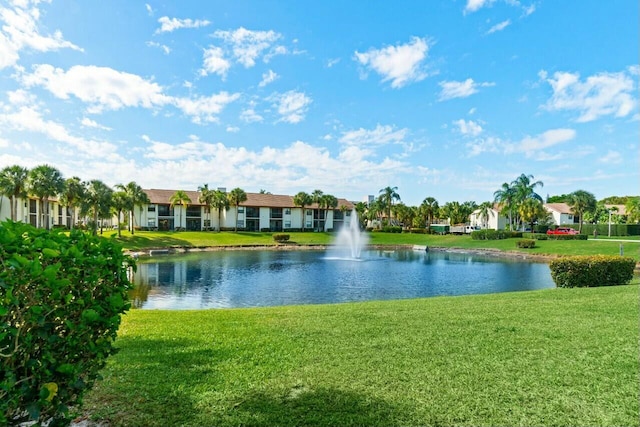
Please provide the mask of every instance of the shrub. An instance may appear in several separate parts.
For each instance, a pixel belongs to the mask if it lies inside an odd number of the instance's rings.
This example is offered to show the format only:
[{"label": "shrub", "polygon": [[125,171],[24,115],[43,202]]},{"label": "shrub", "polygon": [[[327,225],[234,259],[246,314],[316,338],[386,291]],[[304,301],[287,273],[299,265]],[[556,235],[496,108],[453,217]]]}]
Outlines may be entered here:
[{"label": "shrub", "polygon": [[388,226],[383,226],[381,231],[383,232],[390,233],[401,233],[402,231],[402,227],[398,226],[390,226],[386,225]]},{"label": "shrub", "polygon": [[565,257],[555,260],[550,263],[551,276],[558,287],[594,287],[626,284],[630,282],[633,276],[633,272],[635,265],[635,259],[628,257],[596,255],[598,256],[579,256]]},{"label": "shrub", "polygon": [[414,234],[425,234],[427,233],[427,229],[425,228],[410,228],[409,231],[409,233]]},{"label": "shrub", "polygon": [[548,240],[548,235],[544,233],[523,233],[523,237],[527,239],[544,240]]},{"label": "shrub", "polygon": [[0,224],[0,299],[3,303],[0,307],[0,351],[3,363],[0,369],[0,425],[17,424],[28,419],[39,421],[51,420],[51,425],[67,424],[70,420],[69,407],[80,404],[85,391],[91,388],[99,376],[98,371],[105,366],[107,357],[117,351],[113,346],[122,315],[130,306],[127,293],[131,286],[127,276],[128,267],[135,268],[133,259],[123,254],[121,248],[114,240],[89,235],[75,229],[69,235],[56,231],[40,230],[26,224],[7,221]]},{"label": "shrub", "polygon": [[573,235],[565,234],[550,234],[552,235],[547,235],[549,240],[587,240],[588,238],[589,237],[585,234],[577,234]]},{"label": "shrub", "polygon": [[290,239],[290,235],[288,234],[278,233],[280,234],[273,234],[273,239],[277,242],[285,242],[289,240]]},{"label": "shrub", "polygon": [[522,239],[517,241],[516,242],[516,247],[519,248],[527,249],[534,248],[535,246],[535,240],[531,239]]},{"label": "shrub", "polygon": [[472,231],[471,236],[473,240],[500,240],[510,238],[522,238],[522,232],[518,232],[505,230],[484,229],[480,230]]}]

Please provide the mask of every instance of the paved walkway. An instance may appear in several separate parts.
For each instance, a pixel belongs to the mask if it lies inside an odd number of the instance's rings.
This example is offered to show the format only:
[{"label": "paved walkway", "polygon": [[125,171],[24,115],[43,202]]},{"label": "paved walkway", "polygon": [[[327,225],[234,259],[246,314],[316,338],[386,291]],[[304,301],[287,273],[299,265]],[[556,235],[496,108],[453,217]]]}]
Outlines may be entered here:
[{"label": "paved walkway", "polygon": [[611,242],[621,242],[636,243],[640,243],[640,240],[621,239],[617,239],[601,238],[602,239],[594,238],[589,238],[588,241],[592,241]]}]

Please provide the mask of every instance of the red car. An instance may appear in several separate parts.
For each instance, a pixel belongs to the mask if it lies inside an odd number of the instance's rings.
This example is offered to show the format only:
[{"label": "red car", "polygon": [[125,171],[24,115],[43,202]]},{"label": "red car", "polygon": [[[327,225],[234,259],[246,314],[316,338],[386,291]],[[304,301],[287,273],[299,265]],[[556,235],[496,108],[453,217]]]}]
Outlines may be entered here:
[{"label": "red car", "polygon": [[580,234],[575,230],[571,228],[567,228],[562,227],[555,229],[556,230],[549,229],[546,234],[553,235],[573,235]]}]

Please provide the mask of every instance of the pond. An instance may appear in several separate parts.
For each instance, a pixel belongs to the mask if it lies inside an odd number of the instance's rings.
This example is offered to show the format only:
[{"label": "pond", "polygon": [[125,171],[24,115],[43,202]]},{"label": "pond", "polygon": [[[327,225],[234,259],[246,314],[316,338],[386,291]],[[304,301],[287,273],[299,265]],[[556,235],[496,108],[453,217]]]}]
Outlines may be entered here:
[{"label": "pond", "polygon": [[434,296],[476,294],[532,290],[555,287],[547,264],[512,260],[473,254],[400,250],[391,251],[373,250],[365,251],[359,261],[328,256],[326,251],[313,250],[291,251],[255,250],[239,251],[235,250],[191,253],[140,259],[133,280],[136,289],[132,292],[134,307],[145,309],[197,309],[272,306],[333,303],[429,297]]}]

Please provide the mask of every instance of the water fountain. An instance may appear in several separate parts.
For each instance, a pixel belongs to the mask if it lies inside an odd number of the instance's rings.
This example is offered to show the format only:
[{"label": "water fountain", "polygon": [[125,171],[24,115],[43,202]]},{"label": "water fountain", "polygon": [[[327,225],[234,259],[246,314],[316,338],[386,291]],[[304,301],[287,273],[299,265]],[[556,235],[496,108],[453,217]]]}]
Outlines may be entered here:
[{"label": "water fountain", "polygon": [[337,237],[334,243],[334,247],[329,252],[329,258],[360,260],[361,258],[362,250],[366,245],[368,239],[366,235],[360,231],[360,226],[357,212],[354,209],[351,213],[350,220],[348,226],[343,226],[339,232]]}]

